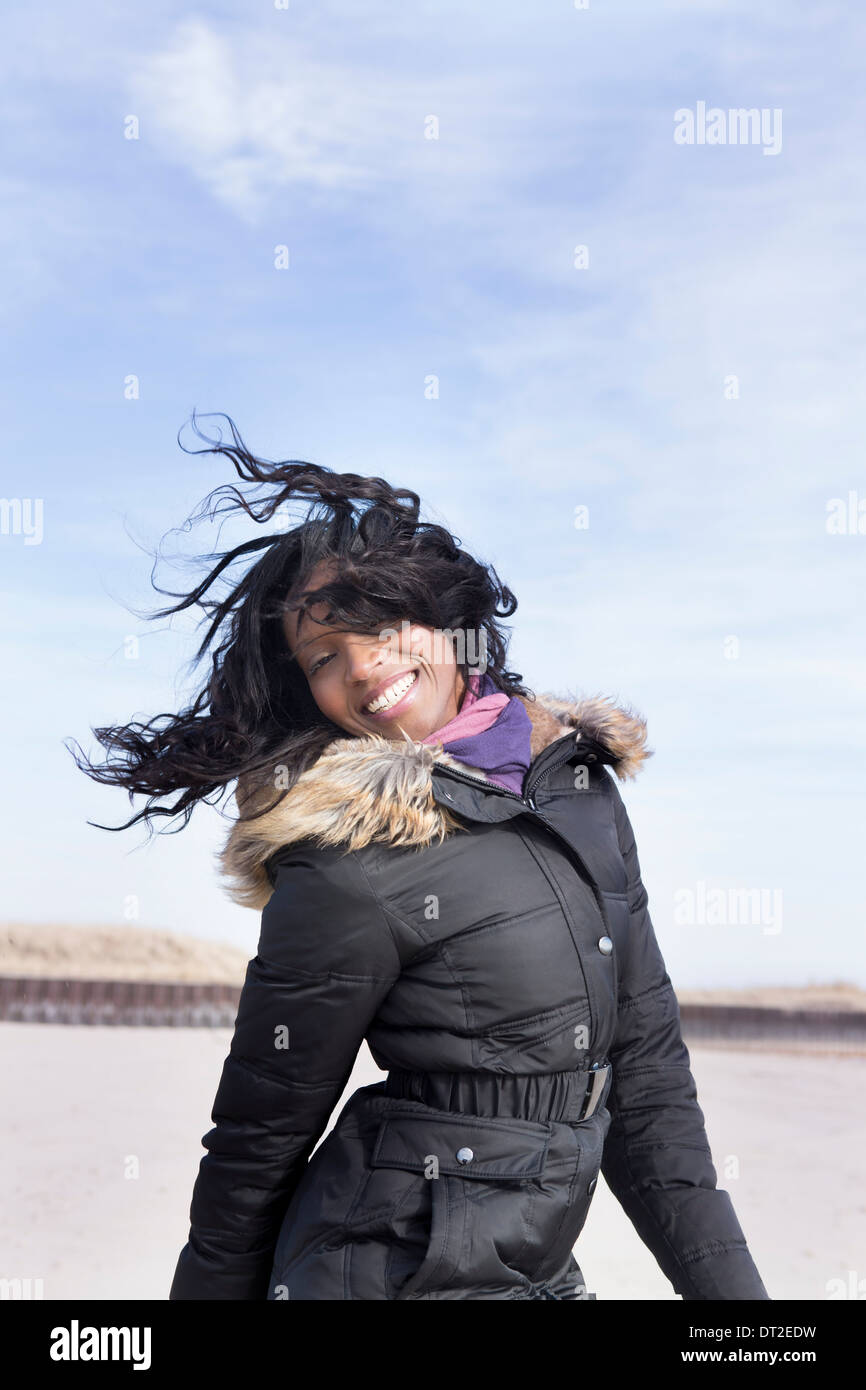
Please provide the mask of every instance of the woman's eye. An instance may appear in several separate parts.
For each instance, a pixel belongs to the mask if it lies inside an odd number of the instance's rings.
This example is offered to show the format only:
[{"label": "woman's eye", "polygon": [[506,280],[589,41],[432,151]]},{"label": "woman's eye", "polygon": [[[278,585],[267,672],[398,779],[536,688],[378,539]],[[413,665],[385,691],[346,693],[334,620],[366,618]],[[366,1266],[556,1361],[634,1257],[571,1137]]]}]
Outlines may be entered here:
[{"label": "woman's eye", "polygon": [[333,654],[329,654],[319,659],[311,666],[309,674],[312,677],[319,669],[323,665],[329,660]]}]

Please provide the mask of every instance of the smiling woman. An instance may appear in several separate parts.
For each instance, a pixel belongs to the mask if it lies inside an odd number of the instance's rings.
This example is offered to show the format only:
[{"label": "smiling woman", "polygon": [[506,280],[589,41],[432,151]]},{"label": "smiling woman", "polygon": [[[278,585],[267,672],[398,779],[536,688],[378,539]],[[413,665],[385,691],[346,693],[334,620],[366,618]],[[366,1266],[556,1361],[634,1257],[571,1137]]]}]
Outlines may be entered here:
[{"label": "smiling woman", "polygon": [[[80,763],[91,776],[148,797],[140,818],[183,815],[235,782],[238,811],[221,858],[235,900],[262,913],[257,955],[249,963],[190,1209],[190,1229],[170,1287],[170,1299],[318,1300],[577,1299],[589,1297],[573,1252],[601,1173],[683,1299],[767,1299],[727,1192],[718,1188],[674,994],[651,923],[631,826],[614,779],[634,776],[648,756],[644,721],[607,700],[534,696],[506,666],[506,643],[497,621],[517,607],[491,568],[467,554],[445,528],[420,521],[418,496],[384,482],[299,462],[265,463],[248,454],[232,424],[233,443],[208,450],[230,456],[241,479],[271,489],[258,503],[231,486],[214,494],[261,523],[291,498],[313,498],[311,514],[289,532],[252,540],[220,556],[200,585],[159,616],[198,604],[211,619],[198,658],[211,648],[212,675],[192,706],[149,722],[95,731],[110,757],[104,766]],[[354,1091],[324,1142],[319,1143],[365,1039],[386,1079]],[[265,552],[221,601],[208,596],[231,564]]]}]

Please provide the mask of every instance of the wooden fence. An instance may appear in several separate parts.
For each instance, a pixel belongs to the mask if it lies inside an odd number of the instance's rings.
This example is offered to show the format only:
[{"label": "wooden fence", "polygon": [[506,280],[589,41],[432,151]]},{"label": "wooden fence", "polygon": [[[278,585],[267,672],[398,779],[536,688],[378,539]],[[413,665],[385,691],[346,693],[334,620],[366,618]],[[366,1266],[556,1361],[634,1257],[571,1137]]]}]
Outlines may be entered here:
[{"label": "wooden fence", "polygon": [[[0,1021],[127,1026],[234,1027],[240,991],[240,985],[50,978],[0,975]],[[688,1044],[773,1046],[778,1044],[866,1053],[866,1011],[818,1009],[790,1009],[686,1003],[681,1005],[682,1032]]]}]

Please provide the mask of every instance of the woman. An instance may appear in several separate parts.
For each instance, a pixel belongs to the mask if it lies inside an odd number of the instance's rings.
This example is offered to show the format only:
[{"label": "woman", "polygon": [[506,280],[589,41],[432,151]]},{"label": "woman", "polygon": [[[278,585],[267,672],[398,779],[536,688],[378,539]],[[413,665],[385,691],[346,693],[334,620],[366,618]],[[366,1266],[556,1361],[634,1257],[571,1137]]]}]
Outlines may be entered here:
[{"label": "woman", "polygon": [[[149,798],[131,821],[189,814],[236,782],[239,813],[221,857],[235,900],[262,912],[257,954],[248,967],[191,1205],[191,1227],[170,1287],[170,1299],[262,1300],[571,1299],[589,1297],[573,1252],[601,1172],[677,1293],[687,1300],[768,1299],[727,1193],[718,1187],[673,990],[651,924],[632,830],[614,778],[632,778],[648,756],[644,722],[608,700],[534,696],[506,666],[506,642],[498,621],[517,608],[513,594],[442,527],[419,521],[419,498],[378,479],[253,458],[230,421],[234,443],[203,450],[229,456],[240,478],[267,489],[257,503],[233,486],[211,494],[262,523],[292,499],[314,499],[303,521],[225,552],[201,584],[158,617],[198,604],[212,619],[197,656],[211,650],[212,674],[195,702],[175,716],[95,732],[111,757],[88,775]],[[385,1078],[355,1091],[317,1148],[365,1038]],[[209,595],[232,563],[265,552],[221,601]]]}]

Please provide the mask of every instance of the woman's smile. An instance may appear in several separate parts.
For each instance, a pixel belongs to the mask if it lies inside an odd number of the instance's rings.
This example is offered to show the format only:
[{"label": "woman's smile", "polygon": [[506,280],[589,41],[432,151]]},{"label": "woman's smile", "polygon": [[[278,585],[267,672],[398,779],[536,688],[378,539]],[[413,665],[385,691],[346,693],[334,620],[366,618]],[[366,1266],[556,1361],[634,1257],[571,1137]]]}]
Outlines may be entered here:
[{"label": "woman's smile", "polygon": [[417,695],[420,673],[416,667],[380,682],[369,699],[361,705],[360,712],[363,716],[380,721],[395,717],[405,711]]}]

